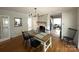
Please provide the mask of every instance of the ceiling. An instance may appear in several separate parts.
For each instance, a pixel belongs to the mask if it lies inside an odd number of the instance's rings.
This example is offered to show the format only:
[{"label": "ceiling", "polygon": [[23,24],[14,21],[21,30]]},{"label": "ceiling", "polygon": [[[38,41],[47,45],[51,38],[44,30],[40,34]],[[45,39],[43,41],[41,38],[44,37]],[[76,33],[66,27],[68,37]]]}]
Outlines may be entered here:
[{"label": "ceiling", "polygon": [[39,15],[48,14],[52,14],[50,15],[62,13],[64,11],[66,11],[77,8],[75,7],[0,7],[1,11],[2,10],[15,11],[16,12],[25,13],[25,14],[29,13],[29,12],[33,14],[35,12],[34,8],[37,8],[36,12],[37,11],[38,14],[39,12]]}]

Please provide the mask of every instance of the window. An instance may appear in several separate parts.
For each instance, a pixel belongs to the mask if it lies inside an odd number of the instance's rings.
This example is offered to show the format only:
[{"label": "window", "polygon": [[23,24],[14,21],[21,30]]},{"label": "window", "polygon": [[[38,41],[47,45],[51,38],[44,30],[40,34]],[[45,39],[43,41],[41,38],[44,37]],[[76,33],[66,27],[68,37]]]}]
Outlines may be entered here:
[{"label": "window", "polygon": [[54,24],[62,25],[61,24],[61,18],[54,18]]},{"label": "window", "polygon": [[32,30],[32,17],[28,17],[28,31]]}]

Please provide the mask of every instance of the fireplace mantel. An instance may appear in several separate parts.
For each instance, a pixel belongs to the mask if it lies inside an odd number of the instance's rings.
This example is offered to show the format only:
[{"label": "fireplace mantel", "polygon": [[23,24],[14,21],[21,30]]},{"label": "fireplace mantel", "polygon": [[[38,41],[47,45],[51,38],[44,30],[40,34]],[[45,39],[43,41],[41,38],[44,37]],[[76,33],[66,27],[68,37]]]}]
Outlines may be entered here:
[{"label": "fireplace mantel", "polygon": [[42,21],[37,21],[37,23],[41,23],[46,24],[48,22]]}]

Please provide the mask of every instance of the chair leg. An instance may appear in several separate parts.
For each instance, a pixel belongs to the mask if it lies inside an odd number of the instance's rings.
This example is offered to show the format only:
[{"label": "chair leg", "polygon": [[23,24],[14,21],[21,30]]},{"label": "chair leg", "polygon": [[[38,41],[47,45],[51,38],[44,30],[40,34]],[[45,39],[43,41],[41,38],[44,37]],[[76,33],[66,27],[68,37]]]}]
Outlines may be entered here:
[{"label": "chair leg", "polygon": [[69,42],[64,40],[64,46],[68,47]]},{"label": "chair leg", "polygon": [[31,52],[41,52],[42,50],[42,45],[39,45],[39,46],[35,48],[33,47],[31,47]]},{"label": "chair leg", "polygon": [[23,43],[26,48],[27,46],[27,41],[25,39]]},{"label": "chair leg", "polygon": [[28,40],[24,40],[23,44],[24,44],[25,47],[30,47],[30,42]]}]

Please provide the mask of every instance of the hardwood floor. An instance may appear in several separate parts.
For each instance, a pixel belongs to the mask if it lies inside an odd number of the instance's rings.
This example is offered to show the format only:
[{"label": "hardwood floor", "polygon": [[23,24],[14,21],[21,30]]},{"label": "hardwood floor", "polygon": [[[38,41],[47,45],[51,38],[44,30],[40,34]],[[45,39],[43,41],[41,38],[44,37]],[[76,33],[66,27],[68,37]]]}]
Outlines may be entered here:
[{"label": "hardwood floor", "polygon": [[65,41],[58,39],[60,38],[53,38],[53,43],[52,41],[53,48],[49,48],[48,51],[53,52],[75,52],[79,51],[79,50],[72,45],[70,44],[66,44],[66,42],[63,42]]},{"label": "hardwood floor", "polygon": [[[18,36],[18,37],[10,39],[10,40],[4,42],[0,42],[0,52],[30,52],[31,50],[31,48],[28,48],[24,46],[22,36]],[[64,44],[66,43],[64,42],[58,38],[54,38],[56,37],[52,38],[52,48],[50,48],[46,51],[49,52],[75,52],[79,51],[79,50],[71,45]]]}]

